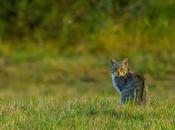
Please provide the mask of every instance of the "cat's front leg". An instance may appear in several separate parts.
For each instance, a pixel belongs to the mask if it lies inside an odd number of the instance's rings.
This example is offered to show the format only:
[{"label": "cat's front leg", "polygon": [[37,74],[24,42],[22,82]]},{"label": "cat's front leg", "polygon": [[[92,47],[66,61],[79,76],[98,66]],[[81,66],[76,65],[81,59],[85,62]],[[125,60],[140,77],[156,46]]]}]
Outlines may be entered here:
[{"label": "cat's front leg", "polygon": [[118,102],[118,107],[119,109],[123,109],[125,105],[122,99],[121,98],[119,104]]},{"label": "cat's front leg", "polygon": [[128,100],[127,96],[123,95],[121,95],[120,104],[124,105]]}]

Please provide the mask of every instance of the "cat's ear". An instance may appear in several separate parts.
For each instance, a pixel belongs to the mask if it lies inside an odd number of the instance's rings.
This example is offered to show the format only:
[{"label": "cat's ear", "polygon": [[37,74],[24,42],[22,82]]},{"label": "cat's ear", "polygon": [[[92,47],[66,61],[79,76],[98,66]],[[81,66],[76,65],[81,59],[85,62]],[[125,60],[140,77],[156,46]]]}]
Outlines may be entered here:
[{"label": "cat's ear", "polygon": [[122,64],[126,66],[127,68],[128,66],[128,58],[124,58],[122,62]]},{"label": "cat's ear", "polygon": [[112,66],[115,62],[116,64],[116,60],[112,58],[110,61],[110,62]]}]

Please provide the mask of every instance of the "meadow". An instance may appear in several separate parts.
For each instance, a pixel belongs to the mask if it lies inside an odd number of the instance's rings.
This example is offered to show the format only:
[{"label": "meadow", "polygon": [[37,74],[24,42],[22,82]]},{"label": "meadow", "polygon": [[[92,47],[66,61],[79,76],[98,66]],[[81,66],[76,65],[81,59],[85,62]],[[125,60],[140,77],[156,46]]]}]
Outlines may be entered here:
[{"label": "meadow", "polygon": [[[52,58],[32,59],[17,59],[9,60],[1,59],[1,84],[0,82],[1,88],[0,94],[1,98],[0,105],[0,125],[1,129],[156,129],[175,129],[175,117],[174,113],[175,109],[174,99],[175,101],[174,90],[174,69],[170,67],[174,62],[170,66],[169,68],[165,69],[161,62],[155,63],[155,60],[147,61],[144,64],[142,61],[134,60],[131,63],[133,69],[144,73],[146,81],[149,87],[149,92],[150,100],[148,105],[144,106],[132,106],[134,105],[119,106],[119,94],[114,89],[111,82],[110,66],[108,58],[100,57],[96,57],[88,55],[83,56],[65,58],[64,56]],[[160,68],[156,67],[151,67],[156,64],[160,64]],[[139,67],[141,63],[142,67],[140,69]],[[141,70],[146,67],[148,69]],[[153,71],[156,68],[159,70]]]},{"label": "meadow", "polygon": [[[93,130],[98,129],[141,130],[145,129],[150,130],[171,130],[175,129],[175,68],[174,70],[175,62],[175,21],[174,8],[175,2],[171,0],[164,1],[158,0],[149,1],[148,8],[144,0],[142,0],[141,6],[131,11],[127,11],[127,6],[133,3],[125,2],[122,6],[122,0],[118,0],[119,4],[125,10],[114,16],[115,10],[112,5],[113,0],[109,1],[98,1],[94,0],[82,1],[78,0],[74,1],[68,1],[60,0],[60,6],[56,0],[50,1],[37,0],[30,3],[26,0],[20,1],[2,1],[0,4],[2,11],[0,14],[0,129],[10,129],[14,130],[19,129],[67,129],[84,130],[88,129]],[[144,75],[149,91],[149,103],[145,106],[138,106],[130,104],[123,106],[119,106],[119,95],[112,85],[110,58],[121,59],[128,56],[130,69]],[[141,10],[145,9],[143,15]]]}]

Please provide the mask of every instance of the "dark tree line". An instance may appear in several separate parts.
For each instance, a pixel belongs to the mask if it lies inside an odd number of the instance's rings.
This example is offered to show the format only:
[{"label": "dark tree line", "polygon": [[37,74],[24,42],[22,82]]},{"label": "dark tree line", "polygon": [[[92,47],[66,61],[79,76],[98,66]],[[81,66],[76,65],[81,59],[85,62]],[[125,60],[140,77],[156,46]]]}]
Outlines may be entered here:
[{"label": "dark tree line", "polygon": [[35,39],[43,39],[58,38],[63,40],[67,38],[71,39],[79,37],[83,33],[92,33],[102,26],[107,19],[116,20],[120,20],[123,16],[128,16],[124,19],[128,19],[133,17],[137,17],[142,15],[147,5],[147,0],[0,0],[0,39],[7,39],[11,38],[20,39],[26,38]]}]

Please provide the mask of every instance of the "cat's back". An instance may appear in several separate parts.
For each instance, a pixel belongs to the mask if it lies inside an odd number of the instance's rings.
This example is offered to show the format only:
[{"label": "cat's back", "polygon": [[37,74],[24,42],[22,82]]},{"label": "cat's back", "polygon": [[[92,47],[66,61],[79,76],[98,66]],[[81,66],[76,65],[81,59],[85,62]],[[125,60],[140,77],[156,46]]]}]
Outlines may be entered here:
[{"label": "cat's back", "polygon": [[144,79],[143,75],[130,71],[128,75],[126,80],[128,81],[126,82],[132,83],[136,83],[140,85],[140,87],[143,87],[144,85]]}]

